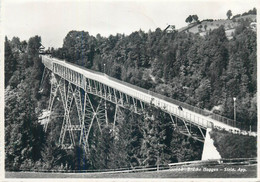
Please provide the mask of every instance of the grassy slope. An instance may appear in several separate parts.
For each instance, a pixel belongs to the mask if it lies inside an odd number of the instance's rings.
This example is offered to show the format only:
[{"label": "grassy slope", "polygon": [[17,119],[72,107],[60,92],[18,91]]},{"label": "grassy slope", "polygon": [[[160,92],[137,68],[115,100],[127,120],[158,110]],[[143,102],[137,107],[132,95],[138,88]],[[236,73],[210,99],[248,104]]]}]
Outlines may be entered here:
[{"label": "grassy slope", "polygon": [[[225,20],[223,19],[219,20],[215,20],[211,22],[209,21],[205,21],[200,24],[197,25],[189,29],[189,32],[196,33],[200,33],[201,36],[203,36],[208,32],[211,30],[213,30],[220,27],[222,24],[225,28],[227,37],[230,37],[232,33],[239,24],[238,20],[243,19],[248,19],[246,18],[253,20],[251,21],[256,21],[256,15],[245,15],[247,16],[243,16],[235,18],[236,22],[233,22],[233,20]],[[188,26],[180,29],[180,30],[185,29],[188,27]],[[206,24],[207,26],[206,31],[204,27]],[[202,25],[202,28],[197,28],[201,25]]]},{"label": "grassy slope", "polygon": [[256,146],[257,142],[257,138],[252,136],[247,136],[235,134],[232,134],[225,131],[212,130],[210,133],[211,138],[213,138],[215,147],[216,147],[220,154],[222,158],[253,158],[257,156],[257,148]]}]

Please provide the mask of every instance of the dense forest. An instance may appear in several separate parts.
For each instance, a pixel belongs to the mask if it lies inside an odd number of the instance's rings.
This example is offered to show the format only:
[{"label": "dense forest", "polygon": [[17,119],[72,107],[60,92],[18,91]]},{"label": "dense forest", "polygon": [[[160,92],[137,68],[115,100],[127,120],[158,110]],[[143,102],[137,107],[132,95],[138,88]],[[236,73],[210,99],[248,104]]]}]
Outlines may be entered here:
[{"label": "dense forest", "polygon": [[156,92],[203,109],[206,109],[227,117],[233,119],[233,97],[237,97],[237,121],[241,123],[244,129],[249,129],[250,124],[256,130],[257,113],[256,112],[256,79],[257,75],[256,64],[256,33],[249,28],[250,21],[242,21],[240,25],[235,30],[231,41],[226,38],[224,26],[222,26],[209,32],[205,37],[200,36],[196,34],[181,32],[166,33],[158,28],[153,32],[146,33],[140,30],[127,36],[119,34],[105,38],[98,35],[95,37],[84,31],[72,31],[68,33],[64,40],[63,47],[57,50],[52,51],[54,56],[85,67],[105,73],[111,76],[130,83]]},{"label": "dense forest", "polygon": [[[232,39],[228,40],[223,26],[209,32],[204,37],[191,33],[174,31],[170,33],[165,32],[158,28],[154,31],[145,32],[140,30],[127,35],[122,34],[112,35],[106,38],[99,35],[93,36],[84,31],[70,31],[65,38],[62,48],[56,49],[49,49],[54,56],[85,67],[105,73],[116,78],[175,99],[225,116],[233,119],[233,97],[237,97],[237,119],[247,131],[250,126],[256,131],[257,119],[256,84],[256,32],[252,31],[248,26],[250,22],[242,21],[240,25],[236,28]],[[57,145],[63,116],[52,117],[47,133],[43,132],[43,127],[39,124],[38,119],[43,109],[47,109],[50,89],[49,81],[43,82],[43,92],[39,92],[44,67],[38,52],[41,45],[41,37],[35,36],[26,41],[21,41],[16,36],[10,40],[6,37],[5,42],[5,163],[6,170],[57,170],[61,169],[86,170],[125,168],[133,168],[139,166],[146,166],[167,165],[167,163],[194,160],[200,160],[203,147],[203,143],[194,140],[180,134],[173,128],[169,116],[152,106],[147,108],[144,115],[140,116],[123,109],[123,116],[117,124],[118,137],[110,133],[112,125],[108,125],[100,134],[96,121],[93,125],[90,136],[90,149],[86,155],[80,145],[71,150],[63,150]],[[54,115],[62,115],[62,104],[58,99],[54,104]],[[98,99],[91,95],[93,100]],[[112,104],[108,105],[113,109]]]}]

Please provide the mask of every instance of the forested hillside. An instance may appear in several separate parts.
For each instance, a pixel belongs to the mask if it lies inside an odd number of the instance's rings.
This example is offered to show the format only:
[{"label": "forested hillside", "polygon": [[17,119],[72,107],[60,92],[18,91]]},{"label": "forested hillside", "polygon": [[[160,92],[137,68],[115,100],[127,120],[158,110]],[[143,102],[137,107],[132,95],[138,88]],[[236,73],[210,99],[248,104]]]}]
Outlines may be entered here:
[{"label": "forested hillside", "polygon": [[[246,130],[251,126],[256,131],[257,114],[256,89],[256,32],[252,31],[243,21],[236,29],[232,39],[228,40],[223,27],[210,31],[203,37],[193,33],[177,32],[167,33],[158,29],[146,33],[141,30],[134,32],[128,36],[120,34],[103,37],[99,34],[95,37],[84,31],[70,31],[65,38],[63,47],[58,49],[49,49],[54,56],[82,66],[105,73],[119,79],[156,92],[186,103],[223,115],[229,118],[233,118],[233,97],[237,97],[237,119]],[[53,112],[47,133],[43,132],[43,128],[37,120],[48,104],[50,88],[50,77],[40,86],[43,70],[43,66],[38,52],[41,44],[41,39],[38,35],[26,41],[21,41],[16,37],[5,41],[5,156],[6,170],[45,170],[72,169],[76,170],[87,169],[94,169],[133,168],[137,166],[144,166],[167,165],[168,163],[201,159],[203,143],[194,140],[178,133],[172,125],[168,115],[151,106],[147,108],[142,117],[123,109],[123,115],[116,125],[116,135],[110,132],[112,125],[108,125],[101,134],[95,121],[89,137],[89,151],[86,155],[81,146],[77,146],[72,150],[64,150],[59,147],[58,142],[64,112],[60,98],[54,102]],[[111,112],[115,109],[112,103],[108,103],[110,124],[113,119]],[[72,120],[76,115],[75,107],[71,114]],[[90,96],[94,103],[98,99],[94,96]]]},{"label": "forested hillside", "polygon": [[242,125],[244,129],[249,129],[250,125],[256,130],[257,113],[256,112],[256,78],[257,74],[256,69],[256,33],[249,28],[247,23],[242,23],[236,28],[232,40],[227,40],[223,26],[211,31],[204,37],[190,33],[180,33],[176,32],[170,33],[163,32],[159,28],[154,32],[149,31],[148,33],[141,31],[134,32],[128,36],[119,34],[105,38],[98,35],[95,37],[84,31],[72,31],[68,33],[64,40],[63,48],[53,51],[53,55],[60,58],[94,70],[100,71],[122,80],[173,98],[201,108],[206,109],[233,119],[233,97],[237,97],[237,119]]},{"label": "forested hillside", "polygon": [[[256,142],[257,144],[257,138],[252,136],[246,136],[236,135],[225,131],[221,131],[213,129],[210,133],[210,137],[214,140],[214,145],[217,149],[222,158],[255,158],[257,155],[257,147]],[[229,151],[233,151],[234,152],[229,152]]]},{"label": "forested hillside", "polygon": [[[89,170],[106,169],[131,168],[139,166],[144,166],[166,165],[172,162],[198,160],[201,158],[203,143],[199,142],[180,134],[174,130],[169,116],[158,110],[152,107],[148,107],[145,115],[141,116],[137,115],[126,110],[122,110],[121,120],[117,121],[116,129],[117,135],[111,134],[112,124],[110,124],[100,133],[97,122],[94,122],[89,138],[90,150],[86,155],[81,145],[77,145],[73,150],[65,150],[61,149],[58,143],[64,111],[62,107],[61,100],[57,99],[54,103],[53,114],[48,128],[48,132],[45,133],[38,120],[43,110],[47,108],[49,98],[50,86],[50,77],[40,86],[41,79],[43,72],[43,66],[38,53],[41,40],[39,36],[31,37],[28,42],[24,41],[20,42],[19,38],[15,37],[10,41],[6,37],[5,44],[5,71],[6,75],[5,80],[5,161],[5,167],[7,171],[32,170]],[[109,120],[113,120],[113,116],[111,116],[111,110],[114,110],[114,106],[110,103],[107,104],[110,112]],[[74,115],[77,111],[72,109],[71,116],[72,120],[78,118]],[[91,99],[95,105],[97,98],[90,95]]]},{"label": "forested hillside", "polygon": [[42,74],[43,66],[38,55],[38,49],[40,45],[41,38],[37,36],[31,38],[28,42],[24,41],[20,42],[19,38],[15,37],[10,42],[6,36],[5,43],[5,158],[6,170],[17,170],[28,167],[32,167],[33,163],[41,158],[41,150],[44,143],[44,135],[42,126],[38,124],[38,116],[39,112],[37,104],[40,97],[38,92],[39,84]]}]

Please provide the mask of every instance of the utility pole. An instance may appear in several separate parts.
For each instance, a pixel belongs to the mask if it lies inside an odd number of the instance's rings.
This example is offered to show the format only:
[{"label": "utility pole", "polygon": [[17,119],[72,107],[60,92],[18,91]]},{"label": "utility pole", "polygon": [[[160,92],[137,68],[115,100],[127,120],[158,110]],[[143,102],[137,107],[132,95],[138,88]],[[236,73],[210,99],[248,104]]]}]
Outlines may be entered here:
[{"label": "utility pole", "polygon": [[236,128],[236,99],[237,98],[233,97],[234,103],[234,125]]},{"label": "utility pole", "polygon": [[104,64],[104,73],[106,73],[106,72],[105,68],[106,64]]},{"label": "utility pole", "polygon": [[159,142],[158,140],[157,147],[157,171],[159,171],[160,155],[159,157],[160,154],[159,149]]}]

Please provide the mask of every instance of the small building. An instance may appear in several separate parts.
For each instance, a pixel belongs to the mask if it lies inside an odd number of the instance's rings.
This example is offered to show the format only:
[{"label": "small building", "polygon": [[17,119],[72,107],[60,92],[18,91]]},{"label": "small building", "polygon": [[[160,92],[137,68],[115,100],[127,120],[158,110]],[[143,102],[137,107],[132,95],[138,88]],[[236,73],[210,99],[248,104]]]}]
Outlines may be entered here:
[{"label": "small building", "polygon": [[250,28],[255,31],[257,30],[257,23],[256,22],[252,22],[250,25]]},{"label": "small building", "polygon": [[164,30],[164,32],[169,33],[171,33],[175,31],[176,29],[175,30],[175,25],[168,25]]}]

